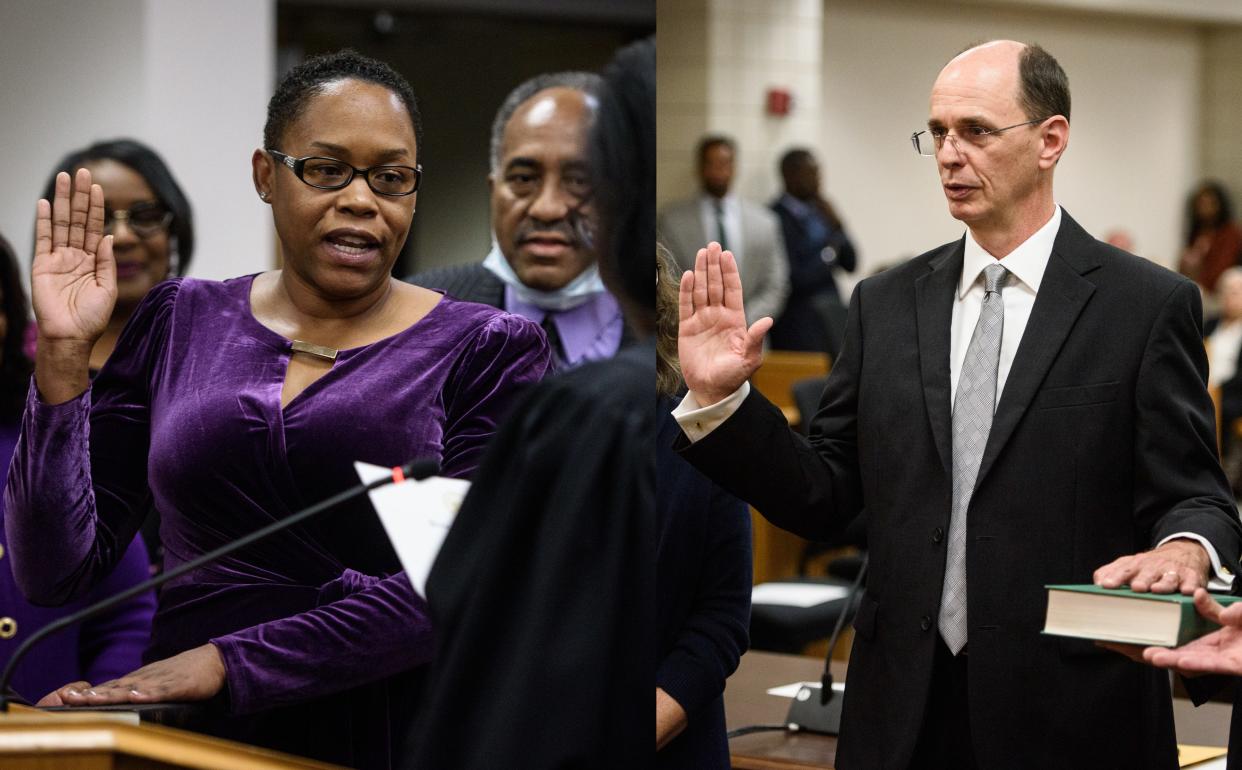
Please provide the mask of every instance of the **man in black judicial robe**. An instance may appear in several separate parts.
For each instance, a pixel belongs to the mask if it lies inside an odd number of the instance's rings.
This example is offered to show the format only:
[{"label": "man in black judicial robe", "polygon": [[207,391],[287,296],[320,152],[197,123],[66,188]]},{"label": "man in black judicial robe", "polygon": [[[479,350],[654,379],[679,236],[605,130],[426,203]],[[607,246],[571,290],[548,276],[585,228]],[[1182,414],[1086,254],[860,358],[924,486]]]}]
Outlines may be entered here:
[{"label": "man in black judicial robe", "polygon": [[600,229],[600,267],[606,283],[621,302],[640,342],[606,361],[594,362],[544,381],[519,403],[492,443],[428,579],[428,598],[437,644],[420,713],[413,732],[408,768],[440,769],[641,767],[651,763],[654,710],[651,693],[655,667],[654,344],[654,181],[655,45],[650,39],[624,48],[605,72],[605,88],[592,140]]}]

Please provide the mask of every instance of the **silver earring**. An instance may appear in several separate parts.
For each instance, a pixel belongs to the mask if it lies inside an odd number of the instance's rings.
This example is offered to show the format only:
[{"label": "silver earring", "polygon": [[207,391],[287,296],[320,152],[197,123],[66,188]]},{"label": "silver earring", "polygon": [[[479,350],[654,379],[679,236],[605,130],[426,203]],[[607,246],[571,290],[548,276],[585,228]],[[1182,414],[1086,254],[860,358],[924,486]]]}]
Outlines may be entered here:
[{"label": "silver earring", "polygon": [[259,193],[259,196],[262,201],[268,202],[270,198],[270,194],[265,191]]}]

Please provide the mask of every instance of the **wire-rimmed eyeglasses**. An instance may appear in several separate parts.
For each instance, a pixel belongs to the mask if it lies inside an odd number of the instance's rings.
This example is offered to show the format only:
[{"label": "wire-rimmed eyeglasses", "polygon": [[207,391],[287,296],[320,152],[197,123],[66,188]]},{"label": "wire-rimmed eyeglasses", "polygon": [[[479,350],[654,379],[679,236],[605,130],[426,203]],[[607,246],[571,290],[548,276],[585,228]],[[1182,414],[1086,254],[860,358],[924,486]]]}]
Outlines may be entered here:
[{"label": "wire-rimmed eyeglasses", "polygon": [[379,165],[366,168],[354,167],[340,160],[328,157],[310,156],[296,158],[274,150],[266,150],[270,155],[291,169],[298,178],[308,185],[318,189],[335,190],[344,188],[350,184],[356,175],[362,175],[372,191],[384,196],[404,196],[418,191],[422,173],[421,165],[414,167],[399,165]]},{"label": "wire-rimmed eyeglasses", "polygon": [[1042,123],[1047,117],[1027,121],[1000,128],[988,129],[980,125],[969,125],[952,133],[943,127],[936,127],[913,133],[910,139],[917,153],[923,156],[934,156],[948,138],[953,140],[956,148],[961,146],[957,144],[959,140],[967,146],[973,148],[979,148],[985,145],[992,136],[1015,128]]},{"label": "wire-rimmed eyeglasses", "polygon": [[174,213],[159,202],[138,202],[127,209],[105,210],[104,229],[105,233],[115,233],[116,224],[123,221],[133,233],[141,238],[148,238],[167,231],[174,217]]}]

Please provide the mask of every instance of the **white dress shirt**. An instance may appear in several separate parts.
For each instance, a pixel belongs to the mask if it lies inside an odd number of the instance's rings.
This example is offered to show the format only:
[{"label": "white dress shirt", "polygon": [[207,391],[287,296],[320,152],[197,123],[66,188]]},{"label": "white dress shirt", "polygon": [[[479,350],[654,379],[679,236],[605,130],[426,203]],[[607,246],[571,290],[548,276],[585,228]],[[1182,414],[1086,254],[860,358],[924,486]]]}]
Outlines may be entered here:
[{"label": "white dress shirt", "polygon": [[983,276],[984,268],[994,263],[1003,265],[1011,275],[1001,294],[1004,306],[1004,316],[996,386],[997,404],[1003,396],[1003,390],[1032,310],[1061,222],[1061,209],[1057,205],[1050,220],[1009,254],[998,260],[980,246],[968,230],[965,239],[963,268],[954,302],[951,326],[951,342],[950,363],[951,391],[955,401],[958,382],[971,337],[977,324],[985,295]]},{"label": "white dress shirt", "polygon": [[[952,396],[955,400],[958,382],[970,339],[977,324],[985,294],[982,275],[988,265],[1000,262],[1012,275],[1001,294],[1004,305],[1004,318],[996,390],[998,404],[1004,395],[1003,390],[1036,299],[1062,218],[1061,208],[1056,206],[1050,220],[1009,254],[998,260],[980,246],[968,229],[965,239],[963,268],[954,300],[951,327],[950,369]],[[745,383],[728,397],[708,407],[701,407],[690,392],[675,409],[673,415],[691,443],[700,440],[721,424],[736,411],[751,391],[749,383]],[[1205,547],[1212,563],[1213,575],[1208,584],[1209,590],[1229,590],[1234,575],[1222,569],[1219,556],[1212,545],[1203,537],[1193,533],[1177,533],[1162,540],[1160,544],[1176,538],[1191,538]]]}]

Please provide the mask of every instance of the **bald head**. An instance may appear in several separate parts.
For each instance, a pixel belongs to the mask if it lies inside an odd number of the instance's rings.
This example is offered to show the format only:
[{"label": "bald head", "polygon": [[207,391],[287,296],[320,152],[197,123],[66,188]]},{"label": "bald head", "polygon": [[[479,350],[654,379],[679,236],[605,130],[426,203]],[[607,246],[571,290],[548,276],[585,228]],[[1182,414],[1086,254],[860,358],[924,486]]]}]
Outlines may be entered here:
[{"label": "bald head", "polygon": [[942,69],[940,78],[952,73],[961,78],[964,66],[973,65],[1000,70],[1012,67],[1015,73],[1015,91],[1018,102],[1027,118],[1033,120],[1061,114],[1069,123],[1071,106],[1070,90],[1066,74],[1054,57],[1038,45],[1009,40],[994,40],[969,47],[958,54]]},{"label": "bald head", "polygon": [[1003,108],[1005,101],[1019,106],[1019,56],[1025,46],[1014,41],[997,41],[970,48],[957,55],[942,69],[933,86],[932,95],[933,103],[939,98],[972,100],[986,97],[997,108]]}]

